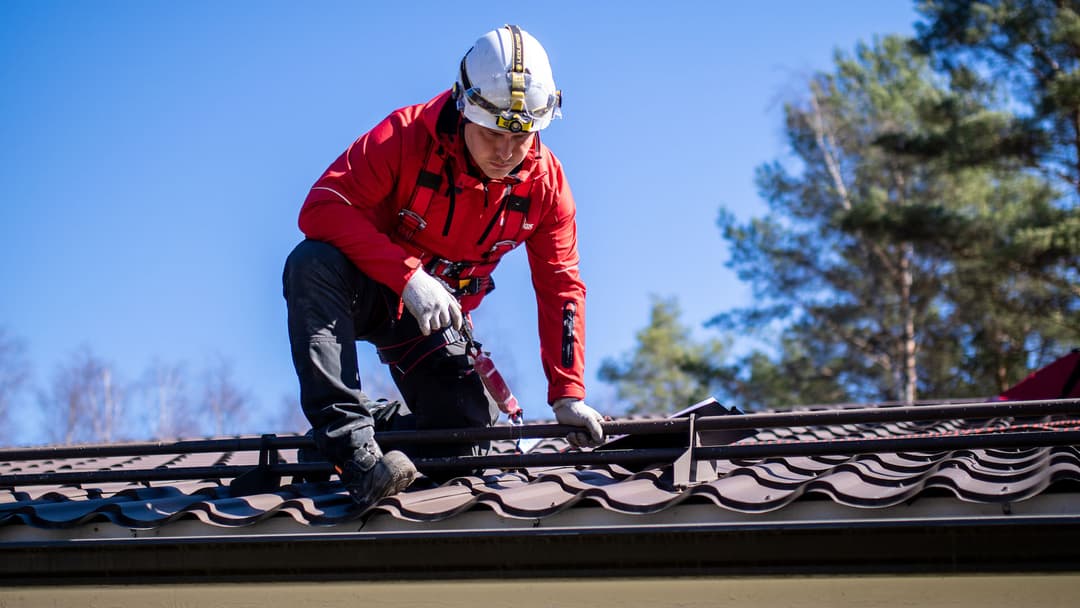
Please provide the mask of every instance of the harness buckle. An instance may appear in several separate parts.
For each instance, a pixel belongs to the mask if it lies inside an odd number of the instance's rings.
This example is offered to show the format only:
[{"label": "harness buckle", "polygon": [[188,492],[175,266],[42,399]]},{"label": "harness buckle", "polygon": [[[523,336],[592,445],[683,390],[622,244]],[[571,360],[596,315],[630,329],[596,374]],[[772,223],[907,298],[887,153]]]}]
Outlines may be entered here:
[{"label": "harness buckle", "polygon": [[494,289],[494,280],[489,276],[475,277],[467,279],[460,279],[458,282],[458,289],[454,291],[457,296],[470,295],[487,294]]},{"label": "harness buckle", "polygon": [[436,257],[425,266],[425,270],[433,276],[441,277],[445,279],[456,280],[462,276],[462,271],[468,268],[468,264],[464,262],[452,262],[443,258]]},{"label": "harness buckle", "polygon": [[445,283],[455,297],[490,293],[494,288],[494,281],[490,276],[484,275],[478,276],[474,274],[479,266],[475,263],[464,261],[452,262],[439,257],[425,265],[425,270],[432,276],[439,279]]}]

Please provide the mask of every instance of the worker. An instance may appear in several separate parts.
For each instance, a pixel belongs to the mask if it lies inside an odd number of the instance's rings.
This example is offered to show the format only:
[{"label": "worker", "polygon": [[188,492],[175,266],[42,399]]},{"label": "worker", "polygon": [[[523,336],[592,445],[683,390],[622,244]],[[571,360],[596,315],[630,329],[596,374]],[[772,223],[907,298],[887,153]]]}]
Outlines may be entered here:
[{"label": "worker", "polygon": [[[459,61],[455,85],[425,103],[398,109],[352,143],[313,185],[301,209],[298,225],[306,237],[287,257],[283,278],[292,355],[300,386],[300,399],[319,453],[336,467],[355,504],[368,505],[407,488],[419,475],[412,459],[424,455],[482,455],[485,446],[478,444],[383,452],[375,439],[375,429],[488,427],[497,422],[499,410],[476,372],[470,347],[471,313],[495,287],[491,274],[503,256],[524,242],[536,295],[542,367],[548,382],[547,399],[558,423],[581,427],[566,438],[576,447],[596,446],[603,440],[602,415],[585,403],[584,368],[585,286],[580,277],[574,201],[560,162],[540,140],[539,133],[560,115],[561,93],[556,87],[545,48],[527,31],[510,24],[484,34]],[[355,341],[372,342],[405,401],[386,411],[386,402],[371,400],[361,391]]]}]

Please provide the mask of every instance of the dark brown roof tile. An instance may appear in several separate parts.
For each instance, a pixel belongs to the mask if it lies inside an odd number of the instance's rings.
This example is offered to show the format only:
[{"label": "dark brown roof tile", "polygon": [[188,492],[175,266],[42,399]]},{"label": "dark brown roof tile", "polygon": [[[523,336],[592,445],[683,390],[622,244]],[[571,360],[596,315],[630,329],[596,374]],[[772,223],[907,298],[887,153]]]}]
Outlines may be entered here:
[{"label": "dark brown roof tile", "polygon": [[[688,501],[714,505],[720,510],[756,514],[781,511],[796,501],[828,501],[865,510],[882,509],[915,501],[924,496],[948,496],[964,503],[1002,503],[1028,500],[1056,487],[1076,494],[1080,488],[1080,454],[1076,447],[1038,447],[1027,449],[964,449],[958,450],[725,460],[715,462],[718,479],[684,488],[675,486],[670,467],[635,472],[617,465],[590,467],[546,467],[461,477],[439,486],[429,483],[380,501],[369,513],[385,513],[395,519],[419,523],[449,520],[469,511],[489,511],[504,517],[538,519],[577,509],[599,509],[621,514],[644,515],[672,509]],[[159,481],[140,483],[85,483],[75,486],[24,486],[0,489],[0,537],[5,526],[68,528],[92,521],[108,521],[134,529],[157,528],[188,519],[226,527],[248,526],[281,516],[312,527],[340,524],[367,516],[353,504],[337,479],[328,482],[288,484],[272,491],[233,497],[226,480]],[[9,474],[212,466],[216,464],[253,465],[259,461],[256,452],[220,452],[128,457],[61,459],[0,463],[0,474]],[[919,423],[851,424],[764,430],[739,444],[949,435],[981,432],[985,427],[961,421]],[[544,439],[531,446],[530,453],[560,453],[568,448],[563,439]],[[514,454],[517,448],[513,441],[493,443],[493,454]],[[279,453],[285,462],[296,462],[295,450]],[[997,429],[1012,423],[1006,420],[992,423]]]}]

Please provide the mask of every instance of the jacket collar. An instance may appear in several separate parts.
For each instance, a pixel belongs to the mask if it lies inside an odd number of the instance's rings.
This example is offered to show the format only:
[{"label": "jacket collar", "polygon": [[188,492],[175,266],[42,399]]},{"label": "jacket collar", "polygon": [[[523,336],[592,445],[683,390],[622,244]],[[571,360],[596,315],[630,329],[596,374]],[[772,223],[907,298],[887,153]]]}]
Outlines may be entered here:
[{"label": "jacket collar", "polygon": [[501,180],[492,180],[485,178],[469,160],[462,133],[464,120],[457,108],[450,90],[446,90],[425,104],[421,111],[420,119],[430,134],[444,151],[448,152],[455,166],[460,168],[480,181],[487,181],[495,183],[515,183],[534,180],[545,174],[543,159],[544,149],[538,132],[534,138],[531,152],[526,156],[517,172]]}]

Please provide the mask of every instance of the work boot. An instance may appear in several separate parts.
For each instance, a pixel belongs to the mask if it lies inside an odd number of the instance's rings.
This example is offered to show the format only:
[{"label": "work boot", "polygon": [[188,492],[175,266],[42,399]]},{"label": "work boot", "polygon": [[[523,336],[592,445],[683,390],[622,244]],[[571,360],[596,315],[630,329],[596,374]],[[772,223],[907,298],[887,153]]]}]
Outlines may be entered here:
[{"label": "work boot", "polygon": [[418,472],[411,460],[401,451],[390,451],[379,458],[372,453],[358,451],[358,455],[343,466],[340,476],[354,503],[363,507],[369,507],[382,498],[396,494],[406,489],[418,476]]}]

